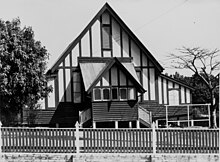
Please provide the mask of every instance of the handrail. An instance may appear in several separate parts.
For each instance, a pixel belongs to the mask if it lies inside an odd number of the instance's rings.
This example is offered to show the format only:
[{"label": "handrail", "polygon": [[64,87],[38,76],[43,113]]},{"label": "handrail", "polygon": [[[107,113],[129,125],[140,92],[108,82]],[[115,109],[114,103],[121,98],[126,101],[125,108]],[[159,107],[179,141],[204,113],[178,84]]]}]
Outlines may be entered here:
[{"label": "handrail", "polygon": [[171,107],[178,106],[210,106],[212,104],[208,103],[205,103],[207,104],[187,104],[173,105],[164,105],[167,106],[173,106]]},{"label": "handrail", "polygon": [[79,116],[80,122],[79,120],[80,124],[82,124],[86,122],[91,119],[91,108],[87,108],[89,109],[85,109],[82,111],[81,112]]},{"label": "handrail", "polygon": [[[151,112],[142,107],[143,106],[138,105],[138,119],[140,119],[149,124],[150,126],[152,122],[152,119]],[[139,114],[140,113],[139,110],[141,110],[143,114],[144,113],[145,113],[144,116]]]},{"label": "handrail", "polygon": [[138,104],[138,108],[139,108],[146,112],[146,113],[150,113],[150,111],[146,110],[146,109],[139,105]]}]

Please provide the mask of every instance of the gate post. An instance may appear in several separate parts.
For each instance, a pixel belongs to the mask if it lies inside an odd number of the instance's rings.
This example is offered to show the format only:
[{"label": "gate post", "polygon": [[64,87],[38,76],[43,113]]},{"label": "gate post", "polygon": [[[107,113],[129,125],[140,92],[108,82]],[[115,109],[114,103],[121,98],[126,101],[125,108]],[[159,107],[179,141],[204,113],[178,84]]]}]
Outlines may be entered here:
[{"label": "gate post", "polygon": [[79,125],[78,120],[75,125],[76,129],[75,136],[76,140],[75,138],[76,153],[78,157],[79,156],[80,150],[80,148],[79,143],[80,145],[79,136]]},{"label": "gate post", "polygon": [[153,153],[155,156],[156,152],[156,141],[157,143],[156,138],[157,140],[156,135],[156,127],[155,122],[153,122],[152,127],[152,139]]}]

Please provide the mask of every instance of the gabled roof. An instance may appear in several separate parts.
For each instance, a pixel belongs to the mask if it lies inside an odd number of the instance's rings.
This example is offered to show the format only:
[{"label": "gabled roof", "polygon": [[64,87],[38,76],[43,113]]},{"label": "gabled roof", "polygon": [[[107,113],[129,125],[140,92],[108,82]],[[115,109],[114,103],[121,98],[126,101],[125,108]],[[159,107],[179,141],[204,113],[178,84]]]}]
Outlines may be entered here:
[{"label": "gabled roof", "polygon": [[111,16],[118,22],[123,29],[124,30],[126,31],[130,38],[132,38],[139,47],[143,52],[149,54],[147,55],[154,64],[156,67],[160,72],[163,71],[163,68],[159,63],[147,49],[135,35],[122,20],[116,13],[109,5],[110,4],[106,3],[105,4],[101,9],[90,22],[80,34],[74,41],[72,41],[52,67],[50,70],[48,70],[47,74],[52,73],[57,69],[59,65],[65,58],[69,53],[77,44],[80,40],[87,32],[98,19],[99,21],[100,16],[106,11],[108,11]]},{"label": "gabled roof", "polygon": [[[85,88],[85,89],[89,94],[91,91],[101,79],[105,74],[108,71],[115,65],[129,78],[139,92],[144,93],[145,91],[145,90],[140,83],[137,76],[135,71],[134,66],[131,62],[121,62],[115,57],[113,58],[109,58],[109,60],[108,61],[104,63],[100,62],[81,62],[80,64],[79,62],[82,75]],[[97,69],[95,70],[94,71],[94,66]],[[100,70],[99,67],[102,67]]]},{"label": "gabled roof", "polygon": [[194,88],[190,86],[185,83],[175,79],[166,75],[162,74],[160,74],[160,76],[166,79],[181,85],[190,89],[190,90],[194,90]]}]

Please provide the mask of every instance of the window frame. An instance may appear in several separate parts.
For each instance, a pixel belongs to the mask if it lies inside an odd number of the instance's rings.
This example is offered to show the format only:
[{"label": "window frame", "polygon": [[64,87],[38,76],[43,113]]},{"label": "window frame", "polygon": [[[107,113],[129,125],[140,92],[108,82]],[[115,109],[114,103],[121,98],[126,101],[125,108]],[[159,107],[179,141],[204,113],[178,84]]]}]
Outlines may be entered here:
[{"label": "window frame", "polygon": [[[102,95],[101,94],[102,98],[101,97],[102,101],[110,101],[111,99],[111,93],[110,89],[112,88],[108,87],[110,88],[104,87],[99,89],[103,90],[101,91]],[[104,99],[104,90],[106,90],[107,88],[109,91],[108,90],[109,94],[109,99]]]},{"label": "window frame", "polygon": [[[124,101],[128,100],[128,92],[126,87],[122,87],[120,88],[119,89],[119,100]],[[121,98],[122,94],[121,96],[121,90],[124,90],[122,89],[126,90],[126,94],[125,92],[126,96],[126,98],[124,99]]]},{"label": "window frame", "polygon": [[[93,101],[129,101],[129,100],[133,101],[137,99],[137,92],[135,87],[115,87],[109,86],[111,87],[95,87],[92,92],[93,96],[92,97]],[[109,93],[109,99],[105,99],[104,96],[104,90],[107,89]],[[98,88],[100,92],[100,99],[96,99],[96,94],[95,92]],[[133,97],[135,98],[130,98],[130,91],[128,90],[133,89]],[[117,98],[114,98],[113,95],[113,90],[116,90],[117,94]],[[121,90],[125,90],[124,94],[122,94],[127,96],[123,96],[126,98],[122,98],[121,91]]]},{"label": "window frame", "polygon": [[[111,87],[111,98],[114,102],[115,101],[119,100],[119,92],[118,87]],[[114,99],[113,96],[112,90],[115,89],[117,90],[117,99]]]},{"label": "window frame", "polygon": [[[77,69],[75,70],[73,70],[72,73],[72,78],[73,76],[72,83],[72,87],[73,85],[72,90],[72,96],[73,94],[72,98],[72,102],[77,103],[81,103],[83,99],[82,98],[83,95],[82,92],[83,94],[82,90],[83,92],[82,87],[82,82],[81,82],[82,80],[80,71]],[[80,90],[78,91],[74,91],[77,89],[75,89],[76,85],[75,87],[76,84],[80,84],[76,87],[80,88],[76,90]]]},{"label": "window frame", "polygon": [[[102,101],[102,97],[103,99],[102,94],[102,88],[97,88],[99,87],[93,89],[93,101]],[[96,95],[95,90],[96,90],[99,89],[100,91],[100,99],[96,99]]]},{"label": "window frame", "polygon": [[[111,50],[112,49],[111,34],[111,26],[108,24],[103,24],[101,29],[102,35],[102,43],[101,41],[102,45],[102,49],[105,50]],[[108,41],[108,45],[105,45],[104,41],[104,37],[106,36],[106,40]],[[109,34],[107,31],[107,28],[109,30]]]}]

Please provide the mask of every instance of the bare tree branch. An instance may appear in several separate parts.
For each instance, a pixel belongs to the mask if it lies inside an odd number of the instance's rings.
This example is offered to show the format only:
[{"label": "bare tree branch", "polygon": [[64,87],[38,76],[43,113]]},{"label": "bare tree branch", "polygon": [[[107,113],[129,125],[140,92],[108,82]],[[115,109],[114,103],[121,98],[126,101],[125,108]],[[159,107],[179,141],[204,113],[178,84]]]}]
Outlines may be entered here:
[{"label": "bare tree branch", "polygon": [[[214,100],[214,95],[215,87],[217,86],[214,75],[214,71],[220,69],[220,61],[219,54],[216,54],[220,51],[219,49],[215,49],[211,51],[207,49],[201,49],[200,47],[188,48],[184,46],[182,48],[178,49],[176,49],[180,52],[177,54],[170,54],[170,59],[172,59],[172,63],[174,63],[170,66],[181,69],[188,69],[195,73],[195,74],[199,76],[202,81],[207,88],[211,95],[211,111],[215,113]],[[213,117],[212,124],[213,122],[212,127],[216,127],[216,118]]]}]

